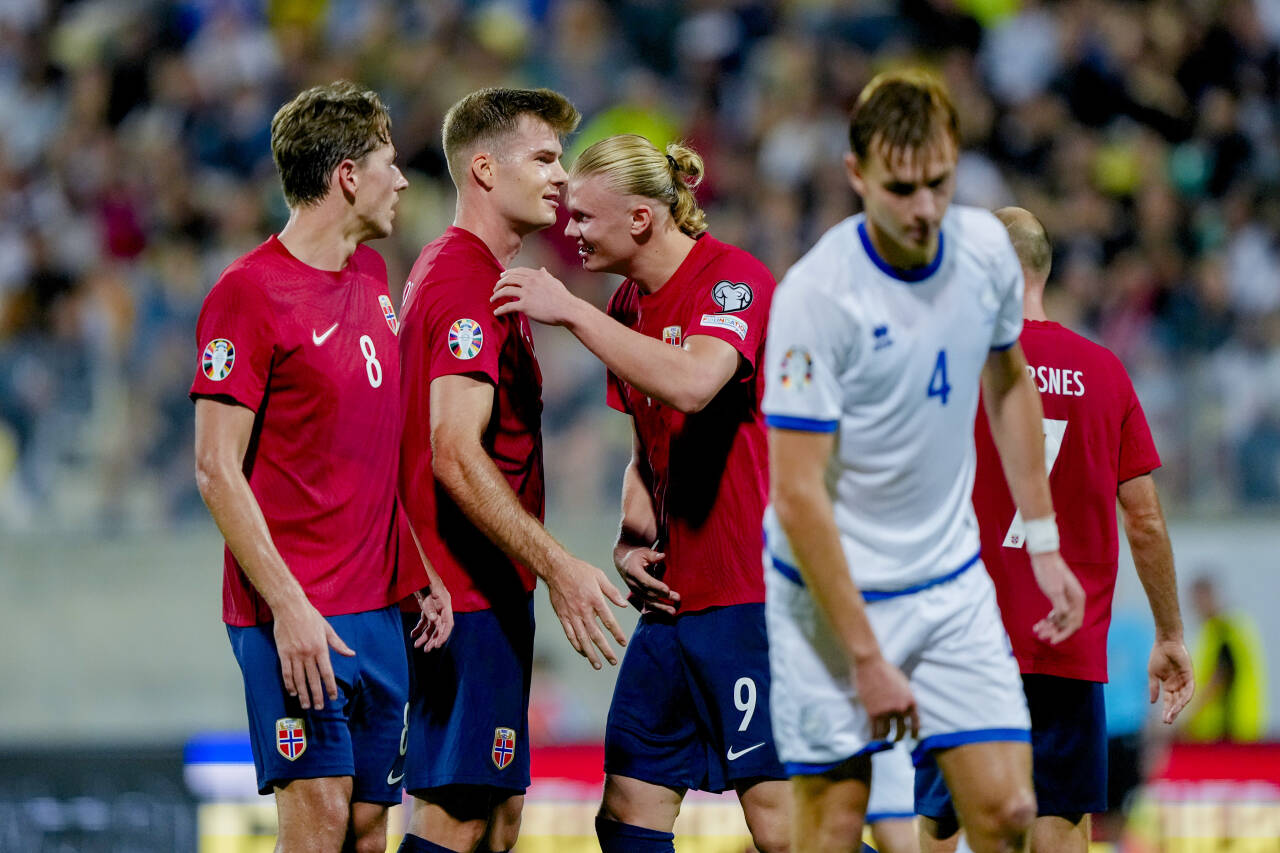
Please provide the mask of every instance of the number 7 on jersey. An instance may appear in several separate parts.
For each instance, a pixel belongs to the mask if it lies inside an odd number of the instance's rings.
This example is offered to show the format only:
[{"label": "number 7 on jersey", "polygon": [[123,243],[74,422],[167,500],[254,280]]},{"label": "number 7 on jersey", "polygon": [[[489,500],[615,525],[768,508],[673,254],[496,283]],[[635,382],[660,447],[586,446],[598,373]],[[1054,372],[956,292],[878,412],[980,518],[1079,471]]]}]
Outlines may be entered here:
[{"label": "number 7 on jersey", "polygon": [[[1061,420],[1045,418],[1043,422],[1046,475],[1051,472],[1060,452],[1067,424],[1067,420]],[[1002,545],[1011,548],[1022,548],[1025,543],[1025,527],[1020,509],[1015,513]]]}]

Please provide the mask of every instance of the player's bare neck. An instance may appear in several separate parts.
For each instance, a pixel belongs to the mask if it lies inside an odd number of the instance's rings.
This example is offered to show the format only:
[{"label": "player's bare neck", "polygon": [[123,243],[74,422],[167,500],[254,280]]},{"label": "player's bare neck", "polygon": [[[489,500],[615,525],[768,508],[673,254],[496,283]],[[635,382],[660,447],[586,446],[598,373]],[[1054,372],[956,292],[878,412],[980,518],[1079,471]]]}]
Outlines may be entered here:
[{"label": "player's bare neck", "polygon": [[287,224],[277,237],[293,257],[305,264],[320,270],[334,272],[343,271],[361,240],[347,228],[345,222],[333,216],[323,204],[319,206],[294,209]]},{"label": "player's bare neck", "polygon": [[634,281],[647,294],[655,293],[673,278],[696,244],[695,240],[677,229],[673,229],[653,238],[651,242],[640,249],[633,258],[627,276]]},{"label": "player's bare neck", "polygon": [[1047,322],[1049,319],[1044,308],[1041,294],[1033,292],[1029,287],[1024,295],[1023,315],[1025,320]]},{"label": "player's bare neck", "polygon": [[509,266],[518,254],[522,246],[523,236],[510,222],[495,212],[478,205],[467,205],[460,202],[457,207],[453,225],[474,234],[482,240],[501,264],[505,267]]},{"label": "player's bare neck", "polygon": [[938,241],[936,233],[927,246],[919,251],[901,245],[885,234],[876,225],[868,216],[867,221],[867,233],[876,252],[883,261],[894,268],[905,272],[928,266],[937,257]]}]

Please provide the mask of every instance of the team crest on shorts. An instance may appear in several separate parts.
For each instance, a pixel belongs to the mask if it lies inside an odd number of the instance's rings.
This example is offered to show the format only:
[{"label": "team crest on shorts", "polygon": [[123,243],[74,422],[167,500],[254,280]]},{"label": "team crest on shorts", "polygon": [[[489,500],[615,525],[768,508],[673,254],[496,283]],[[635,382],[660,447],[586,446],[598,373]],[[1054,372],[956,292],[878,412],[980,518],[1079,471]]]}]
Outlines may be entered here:
[{"label": "team crest on shorts", "polygon": [[682,327],[678,325],[664,327],[662,334],[662,339],[664,343],[680,348],[682,341]]},{"label": "team crest on shorts", "polygon": [[516,739],[516,732],[512,729],[503,727],[495,728],[494,738],[491,753],[491,758],[496,767],[500,770],[505,769],[514,759]]},{"label": "team crest on shorts", "polygon": [[381,293],[378,297],[378,301],[388,325],[393,333],[398,335],[399,323],[392,302],[388,295]]},{"label": "team crest on shorts", "polygon": [[281,718],[276,721],[276,746],[279,753],[290,761],[294,761],[305,752],[307,745],[305,729],[303,720],[299,718]]},{"label": "team crest on shorts", "polygon": [[466,360],[474,358],[481,351],[484,341],[482,328],[475,320],[463,318],[456,321],[451,325],[448,336],[448,345],[451,352],[457,359]]},{"label": "team crest on shorts", "polygon": [[202,360],[202,369],[207,378],[213,381],[220,381],[226,378],[232,371],[235,359],[235,350],[233,344],[227,339],[219,338],[211,341],[204,350]]},{"label": "team crest on shorts", "polygon": [[808,350],[803,347],[790,347],[785,353],[782,360],[780,374],[782,388],[798,390],[808,386],[812,380],[813,373],[812,366],[812,358]]}]

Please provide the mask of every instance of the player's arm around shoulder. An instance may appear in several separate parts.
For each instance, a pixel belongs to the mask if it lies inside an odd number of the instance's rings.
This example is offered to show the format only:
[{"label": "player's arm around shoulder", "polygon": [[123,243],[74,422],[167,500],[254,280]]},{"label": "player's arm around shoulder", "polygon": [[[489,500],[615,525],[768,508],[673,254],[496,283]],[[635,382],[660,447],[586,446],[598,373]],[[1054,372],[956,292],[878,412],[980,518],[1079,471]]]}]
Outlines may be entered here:
[{"label": "player's arm around shoulder", "polygon": [[323,708],[325,693],[333,700],[339,696],[328,653],[329,647],[347,656],[354,654],[310,602],[273,542],[266,521],[243,472],[244,459],[252,433],[255,412],[241,405],[201,397],[196,400],[195,446],[196,478],[199,491],[241,568],[271,609],[274,619],[274,631],[286,691],[298,697],[302,708]]},{"label": "player's arm around shoulder", "polygon": [[705,335],[692,336],[684,347],[677,348],[629,328],[572,293],[545,269],[516,268],[505,272],[496,286],[491,300],[501,303],[493,310],[496,316],[521,310],[532,320],[566,327],[615,374],[644,394],[685,413],[700,412],[733,377],[739,368],[739,353],[729,342]]},{"label": "player's arm around shoulder", "polygon": [[547,583],[551,601],[572,646],[599,670],[601,653],[610,664],[617,664],[616,655],[596,620],[603,624],[620,644],[625,645],[625,635],[608,605],[608,601],[625,608],[627,600],[608,580],[602,571],[570,554],[522,505],[482,444],[482,436],[492,415],[495,386],[468,374],[446,374],[431,379],[430,390],[432,464],[435,477],[474,524],[509,556],[527,566]]}]

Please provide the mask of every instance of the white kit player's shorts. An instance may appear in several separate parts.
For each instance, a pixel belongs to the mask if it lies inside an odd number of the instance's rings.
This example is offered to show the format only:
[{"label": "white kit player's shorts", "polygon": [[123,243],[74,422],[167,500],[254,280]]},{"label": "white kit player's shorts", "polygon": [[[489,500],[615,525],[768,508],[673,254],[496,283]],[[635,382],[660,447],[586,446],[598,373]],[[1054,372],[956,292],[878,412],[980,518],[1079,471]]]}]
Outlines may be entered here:
[{"label": "white kit player's shorts", "polygon": [[[920,721],[920,740],[913,755],[974,742],[1030,741],[1030,721],[1019,673],[999,613],[991,580],[976,557],[967,568],[945,581],[911,592],[866,603],[868,618],[885,657],[904,671],[916,700]],[[881,751],[888,744],[871,740],[869,720],[851,685],[850,663],[827,626],[807,588],[781,573],[771,557],[766,556],[766,619],[773,686],[771,704],[776,746],[789,776],[824,773],[857,754]],[[799,577],[793,567],[786,566],[787,573]]]},{"label": "white kit player's shorts", "polygon": [[892,749],[874,753],[872,757],[872,777],[865,821],[869,824],[888,819],[909,819],[915,816],[914,802],[915,774],[911,754],[913,743],[909,738],[895,744]]}]

